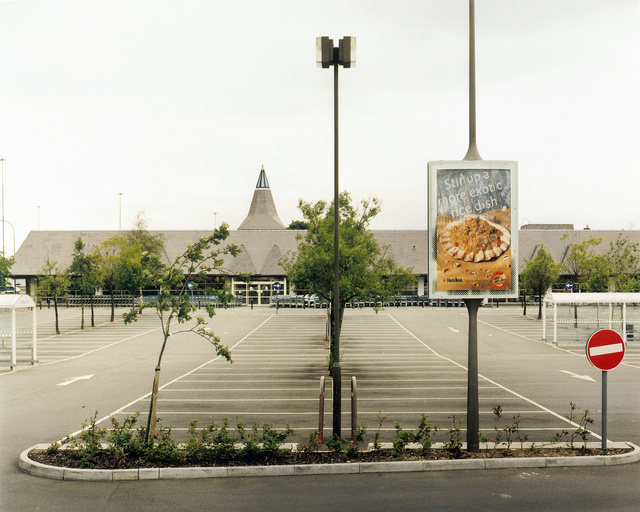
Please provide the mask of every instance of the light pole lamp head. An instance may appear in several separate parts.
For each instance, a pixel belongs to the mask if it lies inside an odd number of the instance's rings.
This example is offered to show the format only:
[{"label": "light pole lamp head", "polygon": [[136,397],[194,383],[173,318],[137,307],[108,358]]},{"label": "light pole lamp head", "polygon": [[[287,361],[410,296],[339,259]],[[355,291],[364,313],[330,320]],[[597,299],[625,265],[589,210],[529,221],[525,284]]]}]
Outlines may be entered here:
[{"label": "light pole lamp head", "polygon": [[339,40],[339,64],[346,68],[355,67],[356,63],[356,37],[347,36]]},{"label": "light pole lamp head", "polygon": [[329,68],[333,63],[333,40],[326,36],[321,37],[316,37],[316,59],[317,67],[325,68]]},{"label": "light pole lamp head", "polygon": [[318,67],[327,68],[333,65],[341,65],[346,68],[355,67],[356,59],[356,38],[349,36],[343,38],[339,40],[338,53],[338,62],[334,62],[334,51],[333,40],[326,36],[316,38],[316,62]]}]

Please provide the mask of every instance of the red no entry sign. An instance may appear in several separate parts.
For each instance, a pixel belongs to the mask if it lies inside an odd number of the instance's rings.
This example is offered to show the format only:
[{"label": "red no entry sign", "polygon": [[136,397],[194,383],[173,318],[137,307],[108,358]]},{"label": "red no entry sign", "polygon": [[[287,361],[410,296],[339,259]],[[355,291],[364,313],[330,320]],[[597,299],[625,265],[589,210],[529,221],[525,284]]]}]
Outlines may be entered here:
[{"label": "red no entry sign", "polygon": [[624,341],[621,335],[615,331],[608,329],[603,329],[596,332],[591,336],[586,345],[586,354],[589,361],[592,365],[601,370],[606,371],[614,369],[622,362],[625,352],[625,346]]}]

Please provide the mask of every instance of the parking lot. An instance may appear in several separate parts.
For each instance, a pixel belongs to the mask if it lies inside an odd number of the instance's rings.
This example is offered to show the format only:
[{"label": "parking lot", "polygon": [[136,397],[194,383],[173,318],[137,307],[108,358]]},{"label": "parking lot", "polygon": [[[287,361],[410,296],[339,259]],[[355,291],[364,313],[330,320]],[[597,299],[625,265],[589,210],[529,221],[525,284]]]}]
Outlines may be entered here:
[{"label": "parking lot", "polygon": [[[119,417],[140,412],[143,422],[161,340],[158,319],[150,314],[130,326],[124,326],[118,310],[116,323],[109,322],[107,308],[100,311],[95,327],[81,330],[78,309],[61,310],[61,335],[52,334],[53,311],[42,308],[37,317],[41,358],[37,365],[20,364],[14,371],[0,367],[0,476],[3,482],[0,510],[75,510],[97,502],[121,509],[135,503],[138,509],[150,510],[147,495],[157,495],[174,510],[182,510],[213,492],[236,504],[267,495],[277,501],[282,492],[298,496],[300,483],[282,479],[265,479],[264,488],[252,478],[229,482],[128,483],[106,485],[48,481],[20,473],[16,464],[21,451],[38,443],[49,443],[77,430],[96,410],[106,427],[110,414]],[[189,421],[197,419],[200,426],[229,417],[232,426],[238,417],[245,423],[268,422],[281,429],[288,423],[297,431],[292,440],[301,441],[317,427],[320,377],[327,376],[326,309],[244,308],[219,311],[209,324],[233,353],[233,365],[216,357],[210,345],[195,335],[174,335],[163,359],[159,411],[161,423],[172,426],[178,438],[186,439]],[[380,311],[351,309],[346,311],[341,342],[343,357],[343,435],[350,435],[350,377],[358,378],[358,421],[367,423],[367,441],[371,441],[383,416],[382,441],[392,441],[396,421],[406,429],[415,428],[421,414],[440,428],[436,440],[445,440],[456,416],[464,426],[466,411],[467,316],[465,308],[391,307]],[[518,419],[522,435],[538,443],[549,442],[558,430],[573,430],[567,420],[571,401],[593,418],[593,440],[600,434],[600,372],[589,365],[579,344],[556,347],[541,341],[540,322],[515,307],[481,308],[478,318],[481,428],[489,436]],[[640,443],[637,390],[639,378],[638,346],[629,342],[624,363],[609,374],[609,440]],[[397,476],[306,479],[303,485],[339,486],[343,493],[359,485],[361,495],[369,495],[382,481],[394,487],[451,489],[450,475]],[[505,478],[516,490],[524,477],[541,489],[546,489],[549,481],[558,481],[557,496],[566,494],[566,483],[586,477],[582,470],[531,473],[500,470],[473,477],[473,472],[455,475],[464,482],[478,481],[479,488],[503,489]],[[593,495],[592,485],[615,496],[638,478],[634,466],[590,471],[584,489],[570,495]],[[327,378],[325,422],[325,435],[331,432],[331,380]],[[612,473],[622,482],[618,486],[591,483]],[[497,404],[503,408],[502,420],[496,424],[492,411]]]},{"label": "parking lot", "polygon": [[[174,371],[162,380],[158,414],[163,425],[168,426],[184,441],[190,421],[195,420],[202,426],[228,418],[232,426],[240,418],[245,424],[272,423],[277,429],[290,425],[297,431],[292,441],[302,441],[319,426],[318,409],[321,377],[326,377],[324,435],[331,435],[331,378],[327,372],[326,309],[242,308],[222,311],[212,321],[212,327],[219,321],[223,330],[233,325],[235,338],[225,342],[232,348],[233,364],[211,356],[211,349],[200,339],[189,338],[186,352],[175,346],[167,354],[168,362],[180,357],[182,373]],[[348,435],[351,422],[351,377],[357,377],[357,424],[366,423],[369,442],[378,430],[386,441],[392,440],[397,421],[405,428],[415,428],[422,414],[440,429],[436,439],[446,441],[448,429],[463,424],[466,413],[466,310],[462,308],[386,308],[378,313],[371,309],[347,309],[341,339],[343,367],[343,435]],[[518,420],[521,436],[536,442],[549,442],[557,432],[573,428],[568,421],[570,400],[582,410],[588,408],[595,421],[599,415],[598,376],[581,359],[585,349],[576,344],[559,349],[541,341],[540,322],[521,313],[518,307],[483,308],[480,313],[480,429],[488,434]],[[109,308],[97,309],[96,327],[80,329],[79,309],[61,309],[61,335],[54,334],[51,310],[39,311],[38,332],[39,365],[32,368],[24,366],[17,369],[36,376],[43,366],[112,358],[119,353],[142,357],[142,348],[158,338],[159,324],[153,313],[146,314],[136,323],[126,327],[120,319],[109,323]],[[100,407],[101,417],[140,415],[144,422],[149,390],[142,383],[137,395],[108,411]],[[630,368],[639,367],[640,351],[631,343],[624,364]],[[150,375],[154,351],[149,349],[147,367],[136,372],[138,381],[144,382],[141,372]],[[557,390],[539,395],[547,382],[559,382]],[[584,395],[587,379],[580,381],[575,375],[588,376],[593,393]],[[560,366],[543,381],[537,372]],[[497,422],[492,408],[500,405],[503,417]],[[597,440],[599,428],[596,420],[592,440]],[[522,389],[520,383],[532,380],[529,389]],[[567,393],[567,388],[577,383],[575,394]],[[51,440],[47,432],[43,432],[42,441]]]}]

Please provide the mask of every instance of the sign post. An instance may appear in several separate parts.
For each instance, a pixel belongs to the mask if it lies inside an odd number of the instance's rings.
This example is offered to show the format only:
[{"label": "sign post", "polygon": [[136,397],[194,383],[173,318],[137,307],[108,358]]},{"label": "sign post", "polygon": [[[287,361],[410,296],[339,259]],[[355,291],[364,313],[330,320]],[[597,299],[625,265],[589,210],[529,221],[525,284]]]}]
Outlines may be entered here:
[{"label": "sign post", "polygon": [[278,313],[279,305],[279,289],[281,288],[281,284],[279,282],[275,282],[274,284],[273,282],[273,287],[276,293],[276,314]]},{"label": "sign post", "polygon": [[608,329],[602,329],[594,333],[589,339],[586,345],[586,354],[587,358],[591,364],[602,371],[602,449],[607,450],[607,385],[608,371],[617,367],[623,360],[625,353],[625,344],[620,334],[615,331]]}]

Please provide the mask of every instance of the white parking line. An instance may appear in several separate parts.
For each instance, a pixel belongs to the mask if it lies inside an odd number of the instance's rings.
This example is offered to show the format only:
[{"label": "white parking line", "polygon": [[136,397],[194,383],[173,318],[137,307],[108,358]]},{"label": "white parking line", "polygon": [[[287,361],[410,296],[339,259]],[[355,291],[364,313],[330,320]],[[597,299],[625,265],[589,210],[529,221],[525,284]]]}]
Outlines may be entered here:
[{"label": "white parking line", "polygon": [[[504,386],[488,378],[478,374],[478,377],[511,394],[521,399],[547,413],[571,425],[576,428],[580,428],[579,424],[574,422],[550,409]],[[438,353],[421,340],[407,330],[415,339],[417,341],[438,356]],[[444,359],[461,368],[468,371],[466,367],[455,361],[444,356],[439,355]],[[594,432],[590,433],[599,440],[603,438]],[[402,326],[396,319],[389,315],[398,325]]]},{"label": "white parking line", "polygon": [[[130,402],[122,407],[98,420],[95,424],[100,424],[106,421],[111,417],[120,414],[125,410],[135,404],[150,397],[152,392],[150,392]],[[223,356],[218,356],[210,360],[182,375],[159,387],[159,391],[167,387],[185,377],[192,374],[202,368],[220,359]],[[271,319],[274,315],[270,315],[267,319],[240,340],[229,349],[232,350],[239,345]],[[83,431],[79,430],[69,435],[75,437]],[[168,413],[164,412],[161,414],[165,415]]]}]

